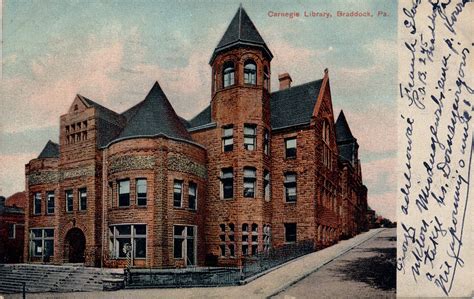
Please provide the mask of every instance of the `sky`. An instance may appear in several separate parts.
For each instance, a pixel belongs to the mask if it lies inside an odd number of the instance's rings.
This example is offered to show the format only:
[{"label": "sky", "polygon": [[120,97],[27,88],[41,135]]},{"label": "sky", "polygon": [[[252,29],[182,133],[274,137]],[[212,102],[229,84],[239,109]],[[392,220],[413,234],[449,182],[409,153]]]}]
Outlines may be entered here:
[{"label": "sky", "polygon": [[[38,156],[49,139],[59,142],[59,116],[66,113],[76,94],[81,94],[119,113],[144,99],[154,82],[158,81],[178,114],[189,120],[210,103],[211,70],[208,63],[213,51],[241,3],[274,55],[272,62],[272,91],[278,89],[278,74],[288,72],[296,85],[322,78],[324,69],[328,67],[335,118],[343,108],[353,134],[358,139],[364,184],[368,185],[368,205],[385,217],[395,220],[396,192],[396,154],[397,144],[396,117],[397,43],[396,39],[397,1],[230,1],[216,0],[186,1],[74,1],[70,0],[14,1],[4,0],[2,15],[2,46],[0,145],[0,195],[8,196],[25,188],[24,168],[28,161]],[[372,11],[373,17],[335,18],[337,11]],[[332,12],[333,18],[303,17],[304,11]],[[300,18],[270,17],[268,12],[300,12]],[[385,11],[389,16],[377,17],[377,11]]]}]

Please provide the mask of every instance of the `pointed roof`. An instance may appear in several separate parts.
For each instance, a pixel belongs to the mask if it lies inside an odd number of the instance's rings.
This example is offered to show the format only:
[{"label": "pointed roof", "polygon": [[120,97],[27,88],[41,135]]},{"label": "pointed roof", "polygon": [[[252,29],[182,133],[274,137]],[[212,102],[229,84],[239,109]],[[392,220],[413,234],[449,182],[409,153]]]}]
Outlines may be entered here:
[{"label": "pointed roof", "polygon": [[335,125],[336,133],[336,139],[339,144],[339,142],[350,141],[354,141],[355,139],[351,132],[350,128],[347,121],[343,111],[341,109],[341,111],[338,117]]},{"label": "pointed roof", "polygon": [[160,86],[156,81],[152,88],[144,100],[123,113],[122,115],[127,118],[127,124],[116,140],[135,137],[165,135],[172,138],[182,139],[192,141],[191,137],[183,123],[174,110]]},{"label": "pointed roof", "polygon": [[59,144],[55,143],[50,140],[49,140],[43,149],[38,157],[38,159],[49,158],[59,158]]},{"label": "pointed roof", "polygon": [[244,8],[240,5],[223,36],[215,49],[210,60],[211,65],[218,53],[227,49],[241,45],[257,47],[263,49],[265,54],[272,60],[273,56],[265,42],[246,12]]},{"label": "pointed roof", "polygon": [[354,165],[356,159],[355,154],[358,147],[357,140],[352,134],[349,126],[345,116],[342,109],[335,124],[336,135],[336,139],[340,158],[349,162]]}]

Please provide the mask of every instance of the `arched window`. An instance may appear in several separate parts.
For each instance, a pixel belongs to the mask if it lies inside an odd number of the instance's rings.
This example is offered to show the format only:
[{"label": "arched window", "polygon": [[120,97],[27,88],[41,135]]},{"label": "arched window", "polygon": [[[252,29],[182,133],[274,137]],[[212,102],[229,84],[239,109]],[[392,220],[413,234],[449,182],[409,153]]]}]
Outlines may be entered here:
[{"label": "arched window", "polygon": [[267,90],[269,90],[269,85],[270,77],[267,66],[264,66],[264,88]]},{"label": "arched window", "polygon": [[224,64],[223,73],[223,86],[224,88],[235,84],[235,70],[233,62],[227,62]]},{"label": "arched window", "polygon": [[250,60],[249,60],[245,62],[244,69],[244,82],[245,84],[256,85],[256,65],[254,61]]}]

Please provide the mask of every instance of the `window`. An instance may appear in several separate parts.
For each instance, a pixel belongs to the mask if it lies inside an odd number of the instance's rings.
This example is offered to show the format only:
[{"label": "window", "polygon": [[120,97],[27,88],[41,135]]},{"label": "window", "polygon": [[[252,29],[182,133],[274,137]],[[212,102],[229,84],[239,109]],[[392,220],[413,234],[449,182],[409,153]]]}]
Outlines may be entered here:
[{"label": "window", "polygon": [[146,206],[147,204],[147,180],[145,179],[137,179],[136,182],[136,204],[139,206]]},{"label": "window", "polygon": [[109,226],[109,240],[110,252],[111,258],[115,259],[126,258],[127,256],[126,252],[123,248],[129,247],[131,251],[131,256],[135,258],[146,258],[146,225],[142,224],[135,224],[131,225],[117,225]]},{"label": "window", "polygon": [[269,90],[270,75],[269,74],[267,66],[264,66],[264,88],[267,90]]},{"label": "window", "polygon": [[253,150],[255,149],[256,141],[256,126],[251,124],[247,124],[245,125],[244,126],[244,148],[248,150]]},{"label": "window", "polygon": [[223,73],[223,86],[224,88],[235,84],[235,73],[234,64],[231,62],[227,62],[224,64]]},{"label": "window", "polygon": [[72,212],[73,210],[73,190],[67,190],[65,191],[66,205],[66,212]]},{"label": "window", "polygon": [[39,229],[35,228],[30,230],[30,241],[31,239],[30,247],[30,251],[33,257],[49,257],[54,256],[54,229]]},{"label": "window", "polygon": [[249,245],[249,226],[247,223],[243,223],[242,226],[242,255],[246,256],[250,253],[248,251]]},{"label": "window", "polygon": [[264,247],[264,252],[269,252],[269,251],[271,247],[271,227],[268,223],[267,225],[264,225],[263,231],[264,241],[263,239]]},{"label": "window", "polygon": [[130,180],[126,179],[128,180],[123,180],[118,182],[118,194],[119,196],[118,201],[119,199],[118,206],[121,207],[126,207],[130,206]]},{"label": "window", "polygon": [[329,124],[327,120],[324,120],[323,123],[322,134],[323,142],[323,151],[322,155],[323,165],[330,169],[332,169],[332,161],[331,157],[332,155],[329,146],[330,140],[329,142],[330,132],[330,128]]},{"label": "window", "polygon": [[219,249],[220,247],[220,255],[221,257],[225,257],[226,255],[226,225],[224,224],[220,224],[220,232],[219,236],[220,242]]},{"label": "window", "polygon": [[244,82],[245,84],[256,85],[256,64],[251,60],[247,60],[249,61],[245,62],[244,69]]},{"label": "window", "polygon": [[[194,256],[194,245],[195,227],[191,226],[175,225],[173,231],[173,250],[175,259],[181,259],[185,257],[185,256],[189,259],[194,259],[193,254]],[[190,262],[189,260],[186,262]]]},{"label": "window", "polygon": [[223,168],[221,172],[221,179],[220,177],[221,184],[221,197],[224,199],[229,199],[233,198],[233,169],[231,168]]},{"label": "window", "polygon": [[270,174],[268,170],[264,170],[264,178],[263,182],[264,186],[264,198],[266,202],[270,201]]},{"label": "window", "polygon": [[8,238],[11,239],[15,239],[16,237],[16,225],[13,223],[8,223]]},{"label": "window", "polygon": [[286,223],[284,224],[285,230],[285,242],[290,243],[295,243],[297,240],[297,227],[296,223]]},{"label": "window", "polygon": [[35,192],[33,198],[33,213],[34,215],[38,215],[41,214],[41,193],[39,192]]},{"label": "window", "polygon": [[244,256],[249,254],[248,253],[249,231],[248,225],[247,223],[243,223],[242,226],[242,253]]},{"label": "window", "polygon": [[233,127],[234,126],[230,125],[222,128],[222,147],[224,152],[232,151],[233,149]]},{"label": "window", "polygon": [[188,194],[188,201],[189,209],[196,210],[197,208],[197,184],[192,182],[189,183]]},{"label": "window", "polygon": [[296,158],[296,137],[291,138],[285,139],[285,144],[286,156],[287,160],[289,158]]},{"label": "window", "polygon": [[235,257],[235,247],[234,243],[232,243],[228,245],[229,251],[229,256],[231,257]]},{"label": "window", "polygon": [[255,193],[256,175],[256,170],[255,168],[245,167],[244,170],[244,197],[253,198],[255,197]]},{"label": "window", "polygon": [[285,188],[285,194],[286,202],[296,202],[297,196],[297,187],[296,174],[294,173],[286,173],[285,176],[284,186]]},{"label": "window", "polygon": [[264,153],[265,155],[269,155],[269,133],[268,129],[265,129],[264,132],[263,145]]},{"label": "window", "polygon": [[55,206],[55,196],[53,191],[49,191],[51,192],[47,192],[47,214],[54,214]]},{"label": "window", "polygon": [[183,183],[182,181],[174,180],[173,191],[173,206],[176,207],[182,207],[182,195]]},{"label": "window", "polygon": [[87,189],[85,188],[81,188],[78,193],[79,199],[79,210],[84,211],[87,209]]}]

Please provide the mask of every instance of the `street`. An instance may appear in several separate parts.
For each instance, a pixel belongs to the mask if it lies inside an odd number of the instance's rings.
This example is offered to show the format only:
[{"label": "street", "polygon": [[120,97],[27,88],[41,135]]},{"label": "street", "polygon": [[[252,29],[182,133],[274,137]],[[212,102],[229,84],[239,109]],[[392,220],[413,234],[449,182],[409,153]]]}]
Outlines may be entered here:
[{"label": "street", "polygon": [[[348,240],[344,240],[332,246],[301,257],[284,264],[261,276],[249,281],[245,285],[236,286],[197,288],[172,288],[164,289],[128,289],[112,292],[88,292],[28,294],[28,298],[174,298],[243,298],[269,298],[276,294],[273,298],[366,298],[395,297],[395,289],[396,229],[382,229],[369,230]],[[6,295],[6,298],[21,298],[21,294]]]},{"label": "street", "polygon": [[396,278],[396,228],[388,229],[366,242],[354,248],[345,254],[337,258],[323,267],[272,298],[286,299],[301,298],[395,298]]}]

